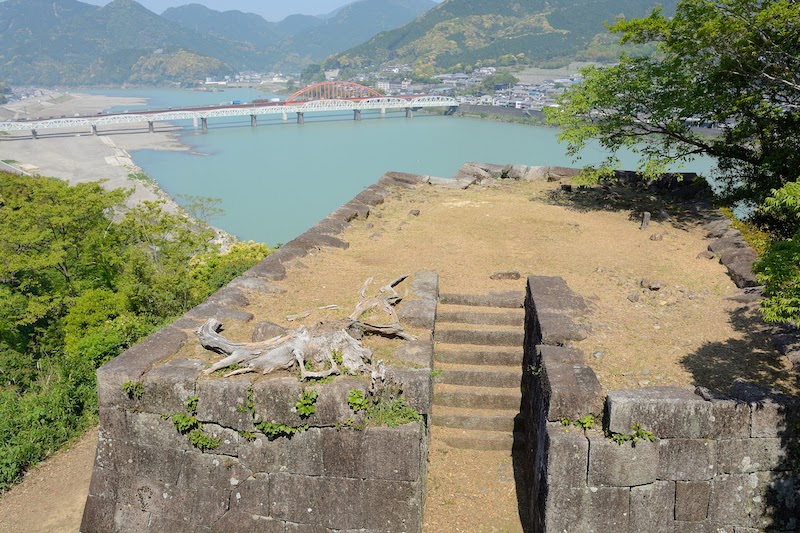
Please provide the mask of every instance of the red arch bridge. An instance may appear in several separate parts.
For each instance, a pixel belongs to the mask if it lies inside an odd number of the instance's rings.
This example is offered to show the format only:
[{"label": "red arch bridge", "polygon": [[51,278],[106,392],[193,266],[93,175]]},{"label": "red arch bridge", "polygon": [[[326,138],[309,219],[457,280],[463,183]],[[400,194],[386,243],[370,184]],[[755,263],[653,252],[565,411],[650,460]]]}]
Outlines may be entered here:
[{"label": "red arch bridge", "polygon": [[297,123],[302,124],[306,113],[337,111],[352,111],[354,120],[361,120],[361,111],[376,110],[383,114],[389,110],[405,110],[406,116],[411,118],[414,110],[429,108],[447,108],[446,114],[452,114],[458,108],[458,102],[453,98],[435,95],[407,97],[403,96],[385,96],[367,87],[349,82],[325,82],[304,88],[282,102],[238,103],[149,111],[138,111],[80,116],[0,122],[0,131],[30,131],[35,139],[40,130],[74,128],[91,128],[92,133],[97,134],[99,126],[125,124],[147,123],[150,131],[154,131],[154,123],[191,119],[205,132],[210,118],[250,116],[252,126],[256,127],[258,115],[280,115],[283,121],[288,121],[290,116],[296,117]]}]

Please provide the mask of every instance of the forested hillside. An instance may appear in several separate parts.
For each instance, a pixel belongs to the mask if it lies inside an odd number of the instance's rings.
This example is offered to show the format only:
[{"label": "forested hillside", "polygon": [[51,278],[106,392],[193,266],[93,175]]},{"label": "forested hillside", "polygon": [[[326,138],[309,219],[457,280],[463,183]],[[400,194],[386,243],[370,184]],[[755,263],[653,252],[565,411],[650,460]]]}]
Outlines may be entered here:
[{"label": "forested hillside", "polygon": [[[0,172],[0,493],[14,482],[23,472],[95,422],[97,413],[96,368],[151,332],[188,310],[271,252],[264,244],[239,243],[222,255],[213,241],[214,233],[204,220],[166,213],[159,203],[144,203],[117,217],[127,191],[106,192],[97,182],[70,186],[62,180],[26,177]],[[199,214],[215,211],[207,199],[189,198],[189,209]]]},{"label": "forested hillside", "polygon": [[520,63],[547,66],[568,63],[590,46],[597,35],[607,33],[603,22],[613,22],[619,15],[627,18],[645,16],[655,5],[662,5],[666,12],[674,12],[676,1],[603,0],[599,1],[573,0],[558,0],[547,2],[543,0],[447,0],[402,28],[382,33],[365,43],[327,60],[326,66],[363,68],[390,62],[396,64],[410,63],[414,65],[416,74],[422,76],[459,65],[463,67],[484,64],[512,65]]}]

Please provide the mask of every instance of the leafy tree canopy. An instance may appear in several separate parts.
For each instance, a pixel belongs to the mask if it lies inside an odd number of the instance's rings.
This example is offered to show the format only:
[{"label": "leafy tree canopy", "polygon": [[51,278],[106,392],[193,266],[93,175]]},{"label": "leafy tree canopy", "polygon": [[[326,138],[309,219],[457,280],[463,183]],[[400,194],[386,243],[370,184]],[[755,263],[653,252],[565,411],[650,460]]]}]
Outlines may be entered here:
[{"label": "leafy tree canopy", "polygon": [[[666,165],[687,161],[701,154],[716,158],[722,199],[730,203],[744,199],[754,208],[749,220],[766,231],[772,242],[753,267],[765,287],[762,315],[769,321],[800,321],[800,161],[800,4],[790,0],[680,0],[674,18],[667,18],[657,8],[647,18],[619,21],[608,29],[621,36],[622,44],[655,45],[657,52],[649,56],[622,55],[616,66],[584,69],[584,84],[566,91],[558,107],[547,110],[549,121],[564,128],[561,136],[574,156],[593,139],[612,152],[604,167],[588,174],[596,177],[617,164],[616,152],[624,147],[640,154],[640,169],[652,178],[665,170]],[[719,125],[719,135],[710,135],[695,127],[702,124]]]},{"label": "leafy tree canopy", "polygon": [[[565,128],[561,136],[574,155],[594,138],[613,153],[625,147],[641,154],[640,166],[651,176],[662,172],[669,163],[687,161],[700,154],[715,156],[728,201],[747,199],[760,203],[776,189],[797,178],[800,159],[800,59],[797,36],[800,32],[800,5],[790,0],[681,0],[674,18],[668,18],[657,8],[647,18],[617,21],[609,30],[621,36],[621,43],[656,44],[657,53],[647,57],[623,55],[616,66],[585,69],[583,85],[566,92],[559,106],[548,111],[550,121]],[[712,137],[693,127],[702,124],[722,125],[721,134]],[[607,163],[610,168],[618,161],[612,154]]]}]

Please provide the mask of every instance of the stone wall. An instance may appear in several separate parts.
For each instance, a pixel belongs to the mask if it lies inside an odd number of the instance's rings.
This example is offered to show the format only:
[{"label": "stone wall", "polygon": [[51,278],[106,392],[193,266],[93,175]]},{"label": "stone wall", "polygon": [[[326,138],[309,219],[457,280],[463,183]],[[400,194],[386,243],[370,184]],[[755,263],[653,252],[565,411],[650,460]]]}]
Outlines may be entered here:
[{"label": "stone wall", "polygon": [[486,114],[508,116],[530,119],[535,118],[543,122],[545,119],[543,112],[538,110],[526,110],[500,106],[474,105],[460,104],[457,114],[464,115],[475,115]]},{"label": "stone wall", "polygon": [[[307,232],[288,243],[173,324],[158,331],[98,370],[100,417],[99,442],[81,529],[82,533],[139,532],[272,532],[291,533],[420,531],[425,490],[429,414],[431,401],[432,332],[438,296],[438,277],[433,271],[414,274],[409,297],[398,309],[402,322],[428,332],[417,341],[404,341],[394,356],[409,365],[386,368],[386,390],[402,391],[406,403],[423,416],[421,421],[393,427],[350,428],[363,423],[363,413],[354,413],[346,399],[352,389],[367,389],[369,382],[353,377],[339,377],[325,384],[305,384],[289,373],[210,378],[200,372],[209,365],[201,350],[185,350],[186,344],[198,344],[191,332],[209,318],[246,323],[256,318],[247,310],[249,294],[279,290],[275,283],[286,277],[286,263],[325,247],[349,247],[339,236],[353,218],[364,217],[396,187],[413,187],[427,178],[391,172]],[[269,438],[255,426],[259,421],[306,428],[289,437]],[[316,412],[305,419],[294,408],[304,389],[317,391]],[[176,430],[175,420],[188,420],[184,434]],[[204,439],[219,439],[212,449]]]},{"label": "stone wall", "polygon": [[[529,530],[536,532],[688,532],[741,533],[755,531],[799,531],[800,527],[800,407],[790,399],[758,389],[746,383],[736,383],[733,398],[725,398],[707,390],[660,387],[613,391],[604,397],[597,377],[585,363],[580,350],[566,346],[583,335],[574,318],[585,310],[582,299],[570,291],[561,278],[530,277],[528,283],[523,391],[523,413],[527,421],[526,447],[522,459],[531,514]],[[589,415],[602,422],[602,429],[582,429],[573,423]],[[615,433],[620,440],[635,433],[640,428],[637,442],[619,444],[611,438]]]}]

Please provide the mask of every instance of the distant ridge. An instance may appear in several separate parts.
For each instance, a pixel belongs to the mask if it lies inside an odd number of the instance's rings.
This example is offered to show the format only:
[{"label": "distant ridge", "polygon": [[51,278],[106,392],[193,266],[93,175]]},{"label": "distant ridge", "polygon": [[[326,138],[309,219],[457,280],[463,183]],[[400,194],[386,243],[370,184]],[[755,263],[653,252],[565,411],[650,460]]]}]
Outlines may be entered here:
[{"label": "distant ridge", "polygon": [[436,69],[449,68],[460,64],[464,66],[484,62],[505,61],[507,65],[522,62],[544,65],[550,62],[570,63],[577,53],[590,47],[597,36],[606,32],[603,22],[612,22],[620,15],[628,18],[645,16],[654,6],[662,5],[667,13],[674,12],[677,0],[549,0],[447,0],[402,27],[381,33],[368,41],[331,58],[325,64],[330,67],[353,65],[375,66],[389,62],[399,64],[412,63],[419,74],[430,74]]}]

